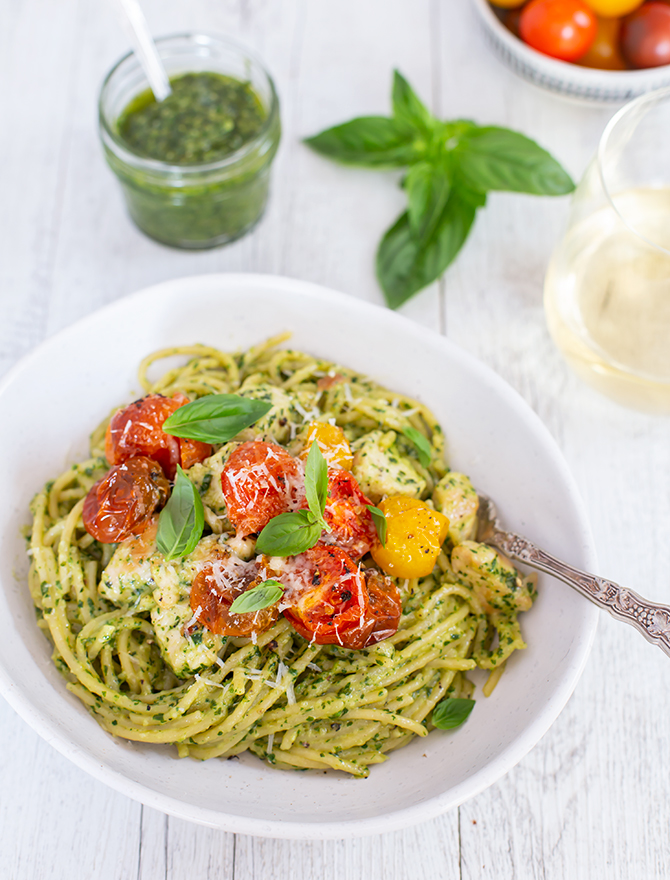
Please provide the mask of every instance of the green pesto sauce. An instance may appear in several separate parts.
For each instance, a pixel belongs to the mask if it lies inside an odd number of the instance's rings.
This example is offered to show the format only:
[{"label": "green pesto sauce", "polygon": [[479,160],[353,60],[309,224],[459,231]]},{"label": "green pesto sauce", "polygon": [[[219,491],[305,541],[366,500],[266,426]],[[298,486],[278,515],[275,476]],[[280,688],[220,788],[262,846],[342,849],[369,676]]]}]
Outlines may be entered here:
[{"label": "green pesto sauce", "polygon": [[136,154],[179,166],[216,162],[230,155],[259,134],[266,118],[261,102],[249,83],[221,74],[209,72],[186,73],[170,80],[172,92],[163,102],[157,102],[149,88],[128,104],[118,121],[118,134]]}]

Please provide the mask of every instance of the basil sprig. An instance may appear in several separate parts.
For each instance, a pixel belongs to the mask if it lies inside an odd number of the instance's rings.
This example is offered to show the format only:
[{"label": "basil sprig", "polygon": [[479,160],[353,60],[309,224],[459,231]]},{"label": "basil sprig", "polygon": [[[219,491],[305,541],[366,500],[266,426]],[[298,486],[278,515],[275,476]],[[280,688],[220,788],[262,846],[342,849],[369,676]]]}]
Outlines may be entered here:
[{"label": "basil sprig", "polygon": [[388,305],[395,309],[442,275],[466,241],[478,209],[485,205],[489,191],[506,191],[555,196],[570,193],[574,188],[573,181],[556,160],[532,140],[517,132],[496,126],[479,126],[468,120],[440,121],[428,110],[399,72],[395,70],[392,95],[393,115],[360,117],[321,132],[305,141],[314,150],[341,162],[375,168],[408,168],[402,183],[408,197],[408,207],[383,236],[377,252],[376,271]]},{"label": "basil sprig", "polygon": [[275,604],[280,599],[284,592],[284,588],[282,583],[274,579],[268,579],[249,590],[237,596],[231,605],[229,611],[236,614],[249,613],[258,611]]},{"label": "basil sprig", "polygon": [[156,540],[157,548],[168,559],[186,556],[193,551],[202,534],[204,525],[204,513],[203,504],[197,489],[184,473],[181,467],[177,466],[176,480],[167,504],[160,513]]},{"label": "basil sprig", "polygon": [[413,444],[416,448],[420,463],[425,467],[429,467],[432,457],[432,448],[430,443],[426,437],[418,430],[411,426],[408,426],[401,431]]},{"label": "basil sprig", "polygon": [[256,552],[272,556],[286,556],[299,554],[315,545],[319,539],[324,528],[329,529],[324,517],[328,486],[327,479],[327,464],[315,440],[310,449],[305,468],[305,493],[309,509],[282,513],[270,520],[257,537]]},{"label": "basil sprig", "polygon": [[372,517],[377,533],[380,542],[383,548],[386,546],[387,527],[387,520],[384,512],[380,509],[372,505],[366,505]]},{"label": "basil sprig", "polygon": [[235,437],[238,433],[256,422],[270,411],[272,404],[265,401],[247,398],[233,394],[206,395],[180,407],[164,421],[163,430],[167,433],[178,437],[219,444],[224,443]]},{"label": "basil sprig", "polygon": [[435,727],[444,730],[454,729],[462,724],[466,721],[475,705],[475,701],[470,699],[453,697],[442,700],[435,708],[432,715],[432,722]]}]

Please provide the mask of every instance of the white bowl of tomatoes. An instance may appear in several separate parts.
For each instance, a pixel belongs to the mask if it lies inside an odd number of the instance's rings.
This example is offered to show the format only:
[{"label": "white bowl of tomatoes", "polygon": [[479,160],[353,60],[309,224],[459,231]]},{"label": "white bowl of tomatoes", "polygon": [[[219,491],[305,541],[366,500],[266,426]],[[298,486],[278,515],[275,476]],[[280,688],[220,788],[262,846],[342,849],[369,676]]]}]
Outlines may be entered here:
[{"label": "white bowl of tomatoes", "polygon": [[534,84],[569,98],[598,103],[620,103],[644,93],[670,84],[670,0],[490,0],[473,0],[491,46],[503,62],[521,76]]}]

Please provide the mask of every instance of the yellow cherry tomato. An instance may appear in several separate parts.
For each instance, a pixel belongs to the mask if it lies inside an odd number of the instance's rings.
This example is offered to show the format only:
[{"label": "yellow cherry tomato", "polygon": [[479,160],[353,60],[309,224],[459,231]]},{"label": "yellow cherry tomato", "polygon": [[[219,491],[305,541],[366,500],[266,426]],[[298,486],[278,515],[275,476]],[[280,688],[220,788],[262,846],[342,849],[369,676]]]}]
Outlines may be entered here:
[{"label": "yellow cherry tomato", "polygon": [[353,454],[342,429],[329,423],[314,421],[309,424],[305,440],[305,449],[300,453],[301,458],[306,459],[313,442],[316,441],[319,448],[327,462],[331,466],[335,466],[350,471],[353,464]]},{"label": "yellow cherry tomato", "polygon": [[382,501],[378,506],[386,516],[387,528],[385,547],[378,542],[373,546],[371,553],[375,561],[386,574],[401,578],[415,578],[425,576],[432,572],[449,527],[449,521],[447,517],[428,506],[424,501],[404,496],[391,496]]},{"label": "yellow cherry tomato", "polygon": [[599,16],[605,18],[613,18],[626,15],[641,6],[644,0],[584,0],[584,3],[588,6]]},{"label": "yellow cherry tomato", "polygon": [[491,4],[495,7],[505,9],[512,9],[517,8],[523,5],[527,0],[490,0]]}]

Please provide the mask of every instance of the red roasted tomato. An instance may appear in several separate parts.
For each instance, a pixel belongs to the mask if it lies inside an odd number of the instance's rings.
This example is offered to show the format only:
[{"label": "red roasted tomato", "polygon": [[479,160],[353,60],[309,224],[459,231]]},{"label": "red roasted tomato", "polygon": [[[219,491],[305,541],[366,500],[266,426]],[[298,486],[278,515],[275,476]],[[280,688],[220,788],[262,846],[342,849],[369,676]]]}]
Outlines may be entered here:
[{"label": "red roasted tomato", "polygon": [[587,52],[596,37],[597,29],[597,18],[591,9],[581,0],[531,0],[521,11],[519,26],[522,39],[533,48],[547,55],[566,61],[575,61]]},{"label": "red roasted tomato", "polygon": [[364,569],[364,573],[369,600],[369,608],[374,621],[372,630],[366,642],[366,646],[370,645],[388,638],[397,632],[402,609],[402,601],[397,587],[393,581],[375,569]]},{"label": "red roasted tomato", "polygon": [[322,538],[323,543],[336,543],[345,549],[353,559],[358,559],[370,550],[376,539],[376,531],[372,517],[366,506],[372,503],[362,492],[355,478],[346,470],[339,468],[328,468],[328,495],[324,515],[324,519],[331,528],[332,532],[324,532]]},{"label": "red roasted tomato", "polygon": [[165,504],[170,492],[169,483],[159,465],[148,457],[138,456],[111,468],[103,479],[94,484],[85,499],[83,509],[83,520],[85,528],[94,538],[103,543],[116,543],[141,532],[146,528],[153,514]]},{"label": "red roasted tomato", "polygon": [[230,607],[237,596],[256,585],[264,579],[256,562],[244,562],[233,557],[222,548],[215,548],[214,558],[203,567],[197,575],[192,585],[190,597],[190,605],[196,619],[212,633],[234,637],[246,637],[254,633],[259,633],[270,627],[279,617],[278,603],[255,612],[236,614],[230,612]]},{"label": "red roasted tomato", "polygon": [[222,491],[226,502],[229,520],[236,528],[237,536],[242,537],[259,532],[276,515],[300,507],[304,496],[302,473],[299,463],[279,446],[259,441],[250,441],[242,444],[231,454],[222,471],[221,477]]},{"label": "red roasted tomato", "polygon": [[169,478],[174,479],[177,465],[187,468],[211,455],[212,451],[211,445],[197,441],[173,437],[162,430],[163,423],[175,410],[189,402],[185,395],[178,393],[171,399],[154,393],[138,400],[114,414],[107,429],[105,441],[105,453],[110,464],[116,465],[138,455],[148,456],[159,463]]}]

